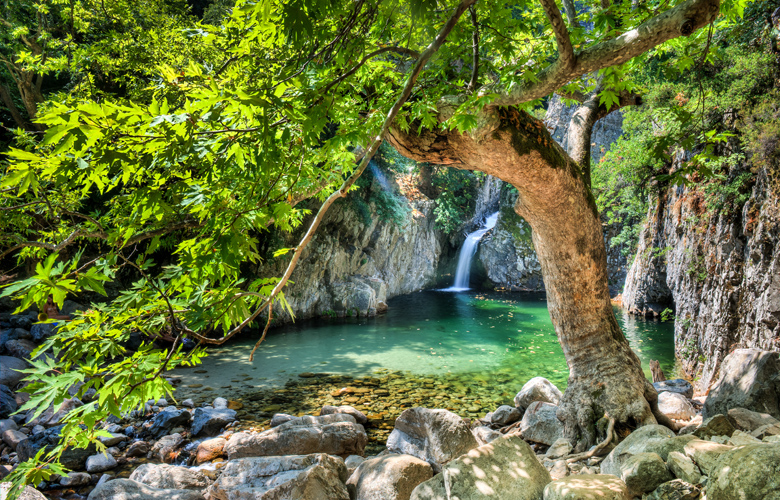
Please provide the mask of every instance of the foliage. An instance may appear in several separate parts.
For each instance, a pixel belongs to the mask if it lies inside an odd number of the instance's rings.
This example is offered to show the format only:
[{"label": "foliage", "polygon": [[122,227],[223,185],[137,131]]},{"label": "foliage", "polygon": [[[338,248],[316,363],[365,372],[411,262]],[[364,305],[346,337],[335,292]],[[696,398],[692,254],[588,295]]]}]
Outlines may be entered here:
[{"label": "foliage", "polygon": [[473,213],[476,201],[476,189],[478,181],[472,172],[446,167],[439,167],[434,170],[433,179],[433,186],[441,193],[436,199],[436,205],[434,209],[437,224],[442,228],[445,233],[450,234],[461,228]]}]

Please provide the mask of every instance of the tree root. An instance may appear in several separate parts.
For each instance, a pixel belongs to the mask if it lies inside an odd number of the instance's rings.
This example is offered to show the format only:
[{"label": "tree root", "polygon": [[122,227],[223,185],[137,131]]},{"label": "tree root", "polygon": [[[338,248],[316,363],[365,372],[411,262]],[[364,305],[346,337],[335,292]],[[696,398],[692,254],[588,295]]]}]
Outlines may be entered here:
[{"label": "tree root", "polygon": [[614,427],[616,422],[615,418],[610,418],[607,430],[607,436],[603,441],[587,452],[575,454],[571,454],[561,459],[565,459],[567,463],[571,463],[590,458],[594,456],[608,445],[613,439],[613,435],[617,441],[614,431]]}]

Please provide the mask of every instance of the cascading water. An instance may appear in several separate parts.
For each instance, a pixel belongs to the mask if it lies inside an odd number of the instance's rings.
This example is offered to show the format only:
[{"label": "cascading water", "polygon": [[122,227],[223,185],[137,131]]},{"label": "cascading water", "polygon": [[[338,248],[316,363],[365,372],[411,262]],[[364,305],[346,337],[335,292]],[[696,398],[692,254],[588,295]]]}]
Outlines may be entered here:
[{"label": "cascading water", "polygon": [[478,243],[485,233],[494,227],[498,216],[498,211],[486,218],[484,226],[477,230],[467,235],[459,254],[458,265],[453,286],[442,290],[455,292],[469,290],[469,282],[471,262],[476,251]]}]

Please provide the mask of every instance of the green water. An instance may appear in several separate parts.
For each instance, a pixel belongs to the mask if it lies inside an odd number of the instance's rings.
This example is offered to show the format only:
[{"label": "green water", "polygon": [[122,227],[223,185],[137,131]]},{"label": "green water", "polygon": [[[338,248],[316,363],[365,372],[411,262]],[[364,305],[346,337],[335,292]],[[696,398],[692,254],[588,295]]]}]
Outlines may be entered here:
[{"label": "green water", "polygon": [[[252,364],[247,358],[255,339],[249,338],[210,352],[199,375],[193,369],[181,370],[189,381],[235,389],[275,385],[302,372],[325,372],[358,377],[386,370],[406,372],[412,376],[434,376],[481,384],[494,384],[501,392],[512,393],[533,376],[544,376],[563,389],[566,385],[568,371],[561,348],[554,332],[543,295],[523,293],[493,293],[424,291],[390,299],[388,313],[371,319],[302,322],[272,331],[258,350]],[[616,309],[618,319],[632,347],[639,356],[649,378],[648,360],[657,358],[666,374],[674,373],[673,324],[633,318]],[[236,384],[240,375],[243,384]]]}]

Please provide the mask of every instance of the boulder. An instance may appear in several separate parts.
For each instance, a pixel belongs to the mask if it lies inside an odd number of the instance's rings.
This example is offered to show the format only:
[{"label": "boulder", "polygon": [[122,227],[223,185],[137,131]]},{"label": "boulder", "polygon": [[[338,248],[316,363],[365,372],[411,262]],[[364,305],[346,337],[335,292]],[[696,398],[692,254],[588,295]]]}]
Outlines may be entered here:
[{"label": "boulder", "polygon": [[367,459],[358,455],[350,455],[344,461],[350,476],[359,465]]},{"label": "boulder", "polygon": [[15,450],[18,444],[23,440],[28,439],[28,436],[22,432],[17,430],[7,430],[0,435],[2,441],[7,445],[13,450]]},{"label": "boulder", "polygon": [[35,350],[36,346],[34,343],[29,340],[21,339],[15,339],[7,342],[5,346],[6,351],[12,356],[23,360],[30,359],[31,353]]},{"label": "boulder", "polygon": [[491,419],[491,423],[502,427],[514,423],[522,418],[523,414],[520,409],[506,405],[502,405],[493,412]]},{"label": "boulder", "polygon": [[698,486],[691,484],[679,479],[660,484],[652,493],[642,498],[645,500],[697,500],[701,495],[701,490]]},{"label": "boulder", "polygon": [[356,423],[354,417],[344,414],[334,414],[320,417],[301,417],[258,434],[240,432],[232,435],[225,446],[225,452],[231,461],[235,458],[286,455],[306,455],[314,453],[326,453],[336,455],[362,454],[367,442],[367,435],[362,425]]},{"label": "boulder", "polygon": [[764,439],[771,436],[780,436],[780,424],[768,424],[760,427],[750,433],[754,437],[760,439]]},{"label": "boulder", "polygon": [[160,438],[153,446],[150,452],[153,458],[165,463],[170,463],[174,461],[177,455],[176,451],[183,442],[184,441],[183,436],[177,433]]},{"label": "boulder", "polygon": [[724,415],[718,414],[719,415],[712,416],[704,420],[693,433],[694,436],[703,439],[708,439],[714,436],[725,436],[730,437],[735,430],[728,418]]},{"label": "boulder", "polygon": [[156,437],[163,436],[171,432],[174,428],[187,425],[191,421],[192,415],[186,410],[180,409],[170,406],[155,415],[152,420],[152,425],[149,430],[152,435]]},{"label": "boulder", "polygon": [[494,440],[503,436],[504,434],[494,430],[489,427],[485,426],[479,426],[471,429],[472,433],[475,437],[479,446],[486,444]]},{"label": "boulder", "polygon": [[126,456],[131,457],[137,457],[146,456],[149,451],[150,451],[151,447],[149,443],[144,441],[136,441],[129,445],[126,451]]},{"label": "boulder", "polygon": [[681,420],[691,420],[697,413],[687,398],[681,394],[674,392],[662,392],[658,394],[658,406],[660,411],[670,418]]},{"label": "boulder", "polygon": [[201,491],[209,486],[211,482],[202,472],[185,467],[162,464],[143,464],[132,472],[129,479],[157,488],[168,489],[187,489]]},{"label": "boulder", "polygon": [[227,409],[228,407],[228,401],[226,398],[218,397],[213,401],[212,405],[214,409]]},{"label": "boulder", "polygon": [[436,468],[478,446],[476,439],[463,419],[450,411],[439,409],[434,410],[416,407],[403,411],[396,420],[394,428],[387,440],[387,449],[392,452],[412,455],[430,463]]},{"label": "boulder", "polygon": [[70,473],[60,478],[59,484],[63,486],[70,487],[74,487],[88,485],[91,481],[91,475],[87,473],[81,472],[70,472]]},{"label": "boulder", "polygon": [[291,415],[282,413],[278,413],[273,415],[270,423],[270,427],[276,427],[284,423],[297,419],[298,417]]},{"label": "boulder", "polygon": [[203,441],[198,445],[196,453],[196,463],[199,464],[211,461],[224,455],[224,448],[227,442],[224,438],[214,438]]},{"label": "boulder", "polygon": [[15,412],[18,410],[18,404],[13,392],[7,385],[0,385],[0,418],[5,419]]},{"label": "boulder", "polygon": [[521,422],[519,431],[521,436],[526,440],[547,445],[552,445],[555,441],[564,436],[564,428],[563,424],[557,417],[557,411],[558,407],[552,404],[544,402],[537,401],[530,403],[524,414]]},{"label": "boulder", "polygon": [[736,428],[744,431],[751,432],[765,425],[776,425],[780,424],[779,420],[766,413],[755,412],[744,408],[733,408],[728,410],[727,418],[732,425]]},{"label": "boulder", "polygon": [[433,478],[433,469],[429,463],[411,455],[390,454],[366,460],[359,465],[347,481],[347,487],[353,500],[409,500],[411,493],[418,484]]},{"label": "boulder", "polygon": [[236,411],[228,408],[198,408],[194,410],[192,425],[192,436],[213,436],[219,433],[222,428],[236,420]]},{"label": "boulder", "polygon": [[707,484],[707,500],[776,500],[780,498],[780,444],[753,444],[735,448],[724,453],[710,472],[710,479]]},{"label": "boulder", "polygon": [[562,393],[557,387],[544,377],[535,377],[531,379],[522,387],[520,392],[514,397],[515,406],[519,408],[526,409],[534,402],[545,402],[557,406],[562,398]]},{"label": "boulder", "polygon": [[0,435],[4,432],[8,430],[18,430],[18,426],[14,420],[10,419],[3,419],[1,420],[0,421]]},{"label": "boulder", "polygon": [[37,343],[42,343],[46,339],[55,333],[57,326],[57,322],[53,322],[49,323],[38,323],[31,325],[30,330],[31,336],[33,341]]},{"label": "boulder", "polygon": [[549,460],[561,458],[566,456],[570,454],[572,450],[572,446],[570,442],[565,438],[559,438],[550,446],[545,455],[545,458]]},{"label": "boulder", "polygon": [[96,487],[88,496],[86,500],[205,500],[205,498],[200,492],[189,490],[167,489],[158,489],[130,479],[117,479],[106,481]]},{"label": "boulder", "polygon": [[27,375],[18,371],[30,368],[27,362],[18,358],[10,356],[0,356],[0,385],[8,386],[9,389],[12,389]]},{"label": "boulder", "polygon": [[656,452],[663,460],[664,456],[656,450],[665,445],[665,442],[675,437],[675,433],[666,427],[658,425],[647,425],[639,428],[630,434],[610,452],[601,464],[601,473],[614,475],[620,477],[622,464],[633,455],[645,452]]},{"label": "boulder", "polygon": [[234,459],[229,461],[214,484],[206,492],[212,500],[285,500],[289,499],[302,500],[349,500],[349,496],[345,483],[347,476],[346,466],[340,459],[323,454],[276,456]]},{"label": "boulder", "polygon": [[626,460],[621,466],[621,473],[620,477],[626,484],[630,490],[638,496],[645,493],[651,492],[663,483],[673,479],[664,462],[658,454],[645,452],[633,455]]},{"label": "boulder", "polygon": [[756,438],[745,432],[739,430],[735,430],[731,437],[728,440],[726,444],[729,444],[735,446],[744,446],[744,445],[761,443],[762,441]]},{"label": "boulder", "polygon": [[[20,461],[25,461],[35,456],[40,449],[44,448],[48,451],[52,450],[59,444],[61,432],[64,426],[60,425],[30,435],[28,439],[19,443],[16,450]],[[96,453],[95,445],[91,445],[86,448],[70,447],[64,451],[60,458],[60,463],[67,468],[73,470],[84,470],[88,458]]]},{"label": "boulder", "polygon": [[442,473],[419,485],[412,491],[410,500],[437,500],[450,498],[464,500],[537,500],[542,497],[545,487],[551,480],[550,474],[537,459],[529,445],[519,435],[509,435],[474,449],[464,455],[449,462],[444,468]]},{"label": "boulder", "polygon": [[685,454],[693,460],[704,474],[710,476],[718,461],[723,454],[734,448],[731,446],[697,439],[686,444],[684,448]]},{"label": "boulder", "polygon": [[[31,486],[26,486],[20,496],[17,497],[17,500],[47,500],[45,496],[40,492]],[[0,500],[7,500],[9,497],[9,492],[11,488],[11,483],[5,482],[0,483]]]},{"label": "boulder", "polygon": [[115,468],[118,464],[115,458],[111,454],[104,452],[89,457],[86,462],[86,472],[93,473],[101,472]]},{"label": "boulder", "polygon": [[737,349],[725,358],[720,368],[721,376],[711,388],[703,408],[703,417],[705,418],[718,414],[727,414],[728,410],[739,407],[762,413],[766,413],[780,420],[780,356],[777,352],[765,351],[754,349]]},{"label": "boulder", "polygon": [[669,453],[667,460],[667,466],[675,477],[691,484],[699,484],[702,478],[699,468],[686,454],[674,451]]},{"label": "boulder", "polygon": [[667,392],[676,393],[681,395],[688,399],[693,398],[693,386],[687,381],[683,379],[675,379],[671,380],[661,381],[652,384],[658,393]]},{"label": "boulder", "polygon": [[579,475],[571,476],[549,483],[545,488],[543,494],[543,500],[632,500],[633,498],[624,482],[612,475],[601,475],[581,474]]},{"label": "boulder", "polygon": [[353,416],[358,424],[365,425],[368,420],[365,414],[351,406],[346,405],[338,406],[325,405],[321,410],[320,415],[339,414],[347,414]]}]

